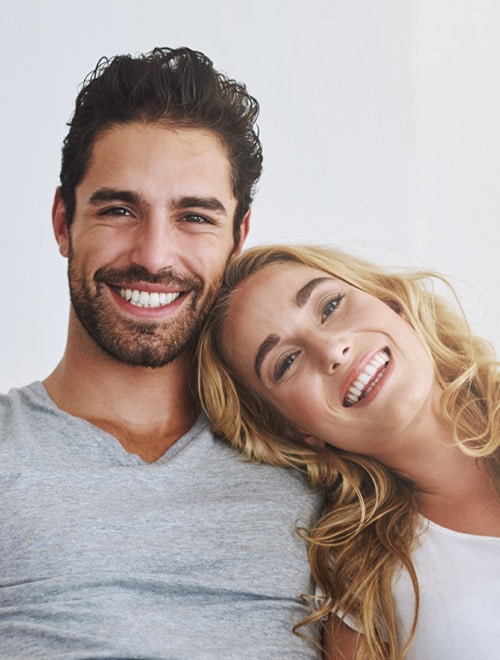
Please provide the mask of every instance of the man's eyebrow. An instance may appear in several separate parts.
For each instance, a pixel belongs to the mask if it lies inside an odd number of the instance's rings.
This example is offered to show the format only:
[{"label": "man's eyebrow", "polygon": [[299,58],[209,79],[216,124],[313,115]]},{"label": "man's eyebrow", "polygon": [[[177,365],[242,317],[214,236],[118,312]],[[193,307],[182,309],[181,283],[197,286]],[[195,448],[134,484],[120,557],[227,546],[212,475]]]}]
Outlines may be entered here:
[{"label": "man's eyebrow", "polygon": [[311,280],[307,283],[299,290],[295,296],[295,302],[298,307],[302,308],[306,304],[315,288],[320,284],[325,281],[331,281],[332,277],[319,277]]},{"label": "man's eyebrow", "polygon": [[135,193],[130,191],[111,188],[100,188],[92,193],[89,199],[89,204],[98,204],[104,202],[120,201],[123,202],[137,205],[141,203],[139,196]]},{"label": "man's eyebrow", "polygon": [[261,379],[261,368],[263,361],[269,352],[279,341],[279,336],[274,334],[268,336],[262,343],[259,348],[254,362],[254,369],[259,379]]},{"label": "man's eyebrow", "polygon": [[[199,208],[227,215],[227,211],[223,203],[215,197],[205,197],[192,195],[175,198],[172,202],[172,207],[177,210],[189,208]],[[131,204],[140,205],[144,204],[143,200],[137,193],[130,191],[111,188],[100,188],[92,193],[89,199],[89,204],[98,204],[104,202],[120,201]]]},{"label": "man's eyebrow", "polygon": [[215,197],[205,197],[193,195],[188,195],[177,198],[173,200],[172,205],[174,209],[179,210],[190,208],[199,208],[220,213],[226,215],[227,215],[227,210],[222,202]]}]

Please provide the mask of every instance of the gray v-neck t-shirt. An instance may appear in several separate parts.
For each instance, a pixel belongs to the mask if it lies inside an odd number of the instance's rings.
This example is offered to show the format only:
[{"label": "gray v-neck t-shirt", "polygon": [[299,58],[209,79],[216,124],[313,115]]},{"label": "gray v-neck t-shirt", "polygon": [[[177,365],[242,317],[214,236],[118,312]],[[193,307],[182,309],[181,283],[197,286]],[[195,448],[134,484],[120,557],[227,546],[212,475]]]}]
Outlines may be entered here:
[{"label": "gray v-neck t-shirt", "polygon": [[212,434],[204,416],[153,465],[125,451],[116,439],[100,429],[55,407],[40,381],[0,397],[0,658],[135,658],[188,660],[320,658],[320,653],[312,644],[294,635],[290,629],[308,613],[299,595],[313,591],[304,543],[295,532],[296,524],[308,525],[318,515],[321,494],[310,491],[302,476],[295,471],[250,463]]}]

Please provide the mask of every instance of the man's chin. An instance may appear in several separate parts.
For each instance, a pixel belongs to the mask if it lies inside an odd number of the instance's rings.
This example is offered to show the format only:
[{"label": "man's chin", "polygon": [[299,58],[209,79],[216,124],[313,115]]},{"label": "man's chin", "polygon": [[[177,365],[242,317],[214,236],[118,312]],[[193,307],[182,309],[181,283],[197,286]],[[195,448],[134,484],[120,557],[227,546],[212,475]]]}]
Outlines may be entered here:
[{"label": "man's chin", "polygon": [[209,308],[206,304],[200,309],[193,306],[185,310],[181,316],[164,323],[151,321],[124,319],[101,300],[99,306],[96,300],[91,304],[81,296],[72,298],[74,310],[83,328],[99,348],[120,364],[141,368],[158,369],[169,365],[193,349]]},{"label": "man's chin", "polygon": [[97,341],[98,345],[116,362],[123,365],[140,368],[159,369],[172,363],[189,353],[193,350],[194,342],[185,342],[180,345],[168,345],[167,351],[164,344],[157,347],[150,341],[147,346],[140,347],[136,344],[132,347],[128,347],[122,343],[119,345],[112,343]]}]

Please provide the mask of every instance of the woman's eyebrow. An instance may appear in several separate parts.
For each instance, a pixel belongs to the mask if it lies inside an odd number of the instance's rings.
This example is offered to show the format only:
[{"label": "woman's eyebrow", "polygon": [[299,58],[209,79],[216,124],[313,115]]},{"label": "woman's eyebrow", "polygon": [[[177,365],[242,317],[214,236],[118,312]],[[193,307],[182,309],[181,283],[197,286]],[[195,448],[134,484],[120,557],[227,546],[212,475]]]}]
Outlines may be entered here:
[{"label": "woman's eyebrow", "polygon": [[310,297],[315,288],[320,284],[325,281],[331,281],[333,278],[324,276],[312,279],[301,288],[297,293],[295,297],[295,302],[298,307],[302,308],[306,303]]},{"label": "woman's eyebrow", "polygon": [[264,360],[267,355],[272,348],[279,342],[280,338],[278,335],[273,334],[268,336],[261,344],[257,352],[256,357],[254,363],[254,369],[259,379],[261,380],[261,367]]}]

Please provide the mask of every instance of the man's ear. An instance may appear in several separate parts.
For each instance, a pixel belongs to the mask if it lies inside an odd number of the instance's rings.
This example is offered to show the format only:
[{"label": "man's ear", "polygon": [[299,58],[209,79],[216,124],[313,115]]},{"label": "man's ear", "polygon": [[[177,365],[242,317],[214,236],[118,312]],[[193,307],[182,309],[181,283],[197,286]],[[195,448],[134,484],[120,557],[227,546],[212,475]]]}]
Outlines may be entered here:
[{"label": "man's ear", "polygon": [[245,241],[249,232],[250,226],[250,221],[251,209],[248,209],[243,218],[240,227],[239,241],[235,245],[233,249],[232,256],[235,256],[241,253]]},{"label": "man's ear", "polygon": [[59,247],[59,250],[62,256],[68,257],[69,251],[69,234],[66,219],[66,210],[60,194],[60,188],[58,187],[55,192],[52,210],[52,221],[54,234]]}]

